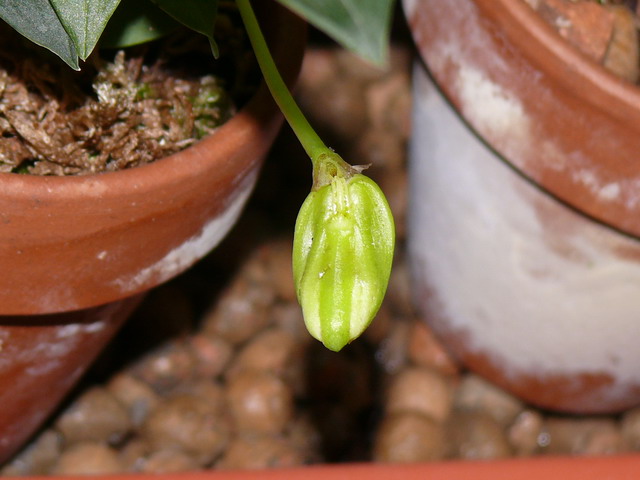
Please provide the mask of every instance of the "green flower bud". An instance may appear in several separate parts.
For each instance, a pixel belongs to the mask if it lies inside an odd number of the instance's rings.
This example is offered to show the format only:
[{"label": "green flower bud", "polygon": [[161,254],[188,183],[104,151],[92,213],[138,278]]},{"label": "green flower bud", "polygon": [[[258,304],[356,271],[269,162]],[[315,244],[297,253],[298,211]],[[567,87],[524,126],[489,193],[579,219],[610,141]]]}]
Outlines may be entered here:
[{"label": "green flower bud", "polygon": [[371,322],[381,305],[388,283],[393,258],[395,231],[392,215],[384,194],[373,180],[359,173],[358,169],[348,166],[338,156],[338,162],[329,160],[314,172],[315,184],[314,189],[303,203],[296,222],[293,251],[293,271],[298,299],[302,307],[306,327],[312,336],[319,340],[330,350],[337,351],[362,334]]}]

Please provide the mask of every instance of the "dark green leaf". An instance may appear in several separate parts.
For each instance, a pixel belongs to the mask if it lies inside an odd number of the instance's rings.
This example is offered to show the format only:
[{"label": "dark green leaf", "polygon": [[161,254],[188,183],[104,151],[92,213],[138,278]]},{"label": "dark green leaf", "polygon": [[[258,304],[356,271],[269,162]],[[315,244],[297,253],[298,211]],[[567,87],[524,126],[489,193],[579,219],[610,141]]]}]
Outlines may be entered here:
[{"label": "dark green leaf", "polygon": [[214,56],[217,58],[219,52],[213,36],[218,4],[218,0],[151,0],[157,5],[178,21],[195,31],[208,37]]},{"label": "dark green leaf", "polygon": [[122,48],[147,42],[164,36],[177,28],[180,24],[155,5],[149,0],[123,0],[107,25],[100,41],[101,47],[116,48]]},{"label": "dark green leaf", "polygon": [[385,63],[387,56],[388,41],[394,0],[277,0],[282,4],[296,12],[313,25],[326,33],[339,43],[364,58],[378,65]]},{"label": "dark green leaf", "polygon": [[46,48],[57,55],[75,70],[79,70],[78,53],[72,39],[67,32],[48,0],[0,0],[0,17],[21,34],[36,44]]},{"label": "dark green leaf", "polygon": [[74,43],[79,57],[85,60],[93,50],[109,19],[121,0],[49,0],[66,31]]}]

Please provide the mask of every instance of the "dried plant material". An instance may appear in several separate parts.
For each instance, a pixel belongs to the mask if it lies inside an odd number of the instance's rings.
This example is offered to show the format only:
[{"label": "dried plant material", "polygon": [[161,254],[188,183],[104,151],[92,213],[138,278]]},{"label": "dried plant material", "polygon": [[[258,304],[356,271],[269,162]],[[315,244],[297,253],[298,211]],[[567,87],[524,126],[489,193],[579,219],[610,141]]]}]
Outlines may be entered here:
[{"label": "dried plant material", "polygon": [[[210,52],[205,38],[201,61],[194,61],[193,56],[200,53],[191,44],[167,43],[156,50],[152,47],[138,48],[134,54],[117,53],[111,62],[93,57],[84,67],[82,72],[73,72],[60,62],[45,60],[41,51],[27,45],[11,31],[3,29],[0,33],[4,46],[0,54],[0,171],[44,175],[67,175],[100,173],[138,166],[175,153],[211,133],[234,113],[233,102],[217,77],[194,72],[192,67],[209,60]],[[175,68],[171,57],[174,52],[184,59],[186,67]]]},{"label": "dried plant material", "polygon": [[606,68],[616,75],[633,83],[638,81],[640,74],[640,66],[639,43],[638,32],[636,24],[637,20],[633,12],[624,6],[618,5],[610,5],[606,7],[614,16],[614,27],[612,36],[603,63]]}]

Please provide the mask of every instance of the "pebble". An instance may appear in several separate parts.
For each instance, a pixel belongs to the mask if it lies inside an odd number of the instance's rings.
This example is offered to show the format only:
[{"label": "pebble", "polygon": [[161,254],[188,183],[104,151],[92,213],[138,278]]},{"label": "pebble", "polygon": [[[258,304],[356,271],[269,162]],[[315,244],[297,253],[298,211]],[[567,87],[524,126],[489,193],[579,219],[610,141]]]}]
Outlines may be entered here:
[{"label": "pebble", "polygon": [[500,425],[493,417],[486,413],[477,411],[455,411],[447,423],[447,433],[452,457],[468,460],[485,460],[505,458],[512,456],[512,452],[504,431]]},{"label": "pebble", "polygon": [[229,379],[226,392],[228,405],[236,428],[241,432],[255,432],[269,434],[282,433],[293,416],[293,396],[291,391],[284,381],[270,372],[251,370],[243,370]]},{"label": "pebble", "polygon": [[[410,129],[411,103],[409,69],[408,67],[399,69],[389,74],[381,80],[370,85],[365,92],[370,126],[369,132],[391,132],[386,135],[404,143],[409,137]],[[400,155],[399,159],[404,161],[405,155]]]},{"label": "pebble", "polygon": [[107,390],[126,408],[133,427],[139,427],[144,421],[151,410],[160,402],[160,398],[149,385],[133,376],[127,372],[121,372],[112,377],[106,386]]},{"label": "pebble", "polygon": [[119,452],[119,459],[123,466],[123,470],[129,472],[134,472],[139,471],[142,469],[148,455],[151,453],[152,449],[146,440],[138,437],[134,437],[124,445],[122,447]]},{"label": "pebble", "polygon": [[409,335],[408,356],[412,363],[418,366],[430,368],[447,375],[453,376],[459,373],[459,367],[423,321],[413,321]]},{"label": "pebble", "polygon": [[129,372],[135,377],[149,385],[156,392],[162,394],[170,391],[181,383],[194,377],[197,366],[197,360],[187,341],[179,340],[170,341],[152,351],[143,357],[130,368]]},{"label": "pebble", "polygon": [[442,425],[434,420],[417,412],[406,411],[389,414],[385,417],[378,429],[373,450],[373,459],[377,462],[403,463],[431,461],[443,459],[447,451],[445,431]]},{"label": "pebble", "polygon": [[101,443],[89,442],[80,442],[64,450],[52,471],[54,475],[81,475],[85,476],[96,475],[118,474],[123,472],[123,465],[116,451],[112,448]]},{"label": "pebble", "polygon": [[403,240],[406,236],[406,215],[408,204],[408,176],[404,173],[396,172],[392,169],[385,169],[385,175],[380,178],[378,182],[387,199],[394,218],[396,233],[396,241]]},{"label": "pebble", "polygon": [[200,467],[208,465],[223,451],[229,440],[230,430],[227,420],[221,416],[216,406],[194,395],[184,394],[179,394],[158,405],[150,414],[141,428],[141,435],[149,444],[153,450],[176,449],[193,457]]},{"label": "pebble", "polygon": [[258,334],[238,352],[234,362],[228,372],[229,375],[245,370],[251,370],[268,372],[278,375],[282,375],[291,364],[296,352],[297,345],[293,336],[286,331],[278,328],[269,328]]},{"label": "pebble", "polygon": [[457,409],[472,411],[481,411],[492,417],[500,426],[504,428],[508,427],[524,408],[523,403],[515,397],[482,378],[474,374],[466,374],[462,378],[456,391],[454,400],[454,404]]},{"label": "pebble", "polygon": [[451,412],[453,400],[453,390],[449,381],[441,374],[431,369],[420,367],[409,367],[399,372],[394,378],[388,391],[386,403],[386,412],[395,413],[405,411],[411,411],[422,414],[433,419],[438,422],[442,422],[446,420]]},{"label": "pebble", "polygon": [[621,420],[621,431],[627,445],[634,450],[640,450],[640,407],[629,410],[624,413]]},{"label": "pebble", "polygon": [[[316,128],[325,134],[325,138],[334,138],[351,139],[356,138],[364,132],[368,123],[364,90],[361,83],[337,81],[340,71],[334,59],[327,61],[326,57],[309,55],[305,60],[299,83],[298,95],[300,100],[300,105]],[[311,77],[312,72],[316,72],[321,69],[314,64],[318,60],[327,70],[316,78]]]},{"label": "pebble", "polygon": [[[387,374],[394,374],[398,372],[403,368],[407,361],[407,344],[409,340],[409,327],[406,321],[390,317],[391,326],[387,330],[385,337],[379,343],[375,356],[376,360]],[[385,314],[391,315],[391,312],[385,311]]]},{"label": "pebble", "polygon": [[543,441],[544,453],[553,454],[579,454],[602,455],[618,453],[628,450],[623,436],[613,419],[609,418],[587,417],[583,418],[559,417],[549,417],[545,421],[543,430],[541,434]]},{"label": "pebble", "polygon": [[198,470],[200,466],[198,462],[191,456],[183,451],[172,449],[161,449],[153,452],[142,462],[142,467],[139,471],[146,473],[160,474],[175,473],[189,471]]},{"label": "pebble", "polygon": [[271,304],[275,295],[272,289],[261,282],[253,282],[242,276],[238,276],[229,288],[225,290],[220,298],[205,316],[203,323],[203,333],[221,337],[236,346],[246,341],[269,324],[268,308]]},{"label": "pebble", "polygon": [[273,468],[287,468],[302,465],[304,461],[304,457],[294,444],[282,437],[262,434],[245,434],[237,437],[232,440],[224,455],[216,466],[221,469],[246,469],[251,470]]},{"label": "pebble", "polygon": [[516,418],[513,423],[508,429],[507,433],[509,442],[513,449],[516,456],[531,456],[537,452],[539,445],[539,439],[542,432],[544,421],[543,415],[537,411],[528,409],[521,412]]},{"label": "pebble", "polygon": [[114,395],[105,388],[101,387],[94,387],[84,393],[78,398],[64,411],[55,424],[55,428],[63,437],[66,444],[90,441],[108,443],[114,445],[120,442],[132,428],[132,423],[124,405],[118,401]]},{"label": "pebble", "polygon": [[4,477],[15,476],[34,476],[47,474],[57,462],[62,451],[63,441],[59,433],[51,429],[43,432],[26,448],[16,456],[0,470],[0,476]]},{"label": "pebble", "polygon": [[269,273],[269,277],[277,297],[286,302],[296,302],[296,294],[291,266],[292,260],[293,237],[286,237],[269,243],[268,248],[267,263],[266,267]]},{"label": "pebble", "polygon": [[368,130],[363,134],[356,138],[355,153],[353,156],[357,158],[358,164],[371,165],[370,169],[365,172],[378,182],[391,171],[404,163],[405,159],[405,143],[397,138],[397,136],[382,128],[374,130]]},{"label": "pebble", "polygon": [[276,303],[271,310],[271,315],[277,327],[287,332],[295,338],[298,345],[305,346],[313,341],[310,337],[305,326],[301,308],[297,302],[293,303]]},{"label": "pebble", "polygon": [[226,340],[219,336],[196,333],[189,338],[190,345],[196,360],[197,377],[215,378],[223,372],[229,363],[234,353],[233,346]]}]

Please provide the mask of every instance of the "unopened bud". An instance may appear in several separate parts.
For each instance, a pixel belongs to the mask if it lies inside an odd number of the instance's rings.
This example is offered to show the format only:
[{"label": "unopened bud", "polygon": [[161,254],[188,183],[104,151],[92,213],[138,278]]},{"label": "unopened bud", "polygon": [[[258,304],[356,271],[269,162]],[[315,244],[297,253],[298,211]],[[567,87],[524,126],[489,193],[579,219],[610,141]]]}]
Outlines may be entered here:
[{"label": "unopened bud", "polygon": [[372,321],[382,302],[387,288],[393,257],[395,234],[393,218],[385,196],[375,182],[352,168],[347,172],[334,164],[330,165],[334,174],[325,175],[320,186],[316,185],[303,204],[296,222],[293,251],[293,271],[298,299],[302,307],[306,327],[312,336],[319,340],[330,350],[337,351],[362,334]]}]

